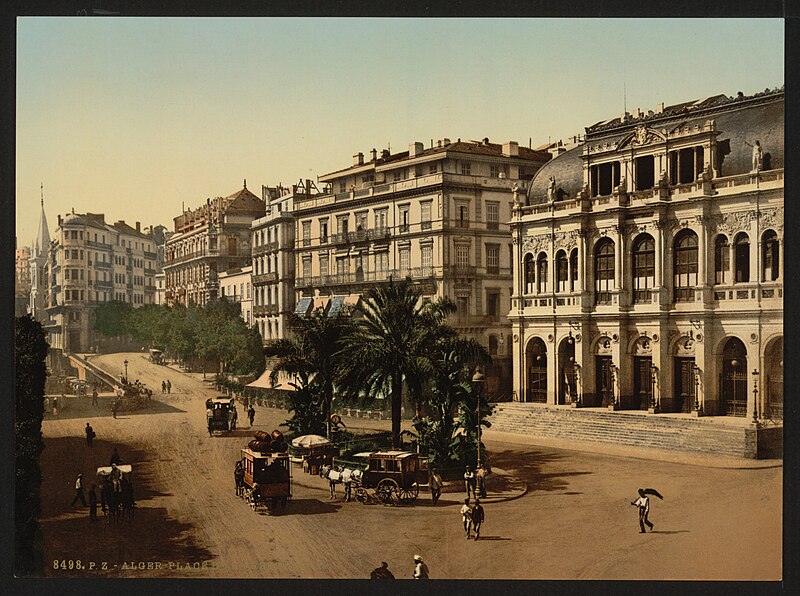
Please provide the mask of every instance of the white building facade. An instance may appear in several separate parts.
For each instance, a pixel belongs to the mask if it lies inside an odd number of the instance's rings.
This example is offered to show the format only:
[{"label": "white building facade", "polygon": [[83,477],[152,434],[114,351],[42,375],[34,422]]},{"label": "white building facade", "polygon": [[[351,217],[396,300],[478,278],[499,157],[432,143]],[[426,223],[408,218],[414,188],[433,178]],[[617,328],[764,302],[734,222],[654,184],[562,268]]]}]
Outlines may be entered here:
[{"label": "white building facade", "polygon": [[784,95],[782,89],[745,97],[717,96],[642,113],[628,114],[587,128],[585,142],[553,159],[537,173],[526,193],[517,192],[512,227],[514,247],[514,293],[509,317],[513,330],[514,400],[524,402],[646,410],[655,413],[684,412],[699,415],[783,419],[783,258],[784,212],[783,141]]}]

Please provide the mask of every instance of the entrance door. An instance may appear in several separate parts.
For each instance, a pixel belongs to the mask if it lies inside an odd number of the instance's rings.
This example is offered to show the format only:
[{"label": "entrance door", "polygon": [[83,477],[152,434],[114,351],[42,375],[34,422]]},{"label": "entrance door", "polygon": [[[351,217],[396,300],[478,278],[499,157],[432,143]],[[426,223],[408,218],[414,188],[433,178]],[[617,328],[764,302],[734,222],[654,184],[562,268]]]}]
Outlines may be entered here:
[{"label": "entrance door", "polygon": [[529,368],[529,378],[528,401],[539,403],[547,403],[547,369],[546,356],[542,355],[540,360],[534,359],[533,365]]},{"label": "entrance door", "polygon": [[612,356],[596,356],[596,385],[595,406],[606,406],[614,403],[613,388],[613,381],[611,372]]},{"label": "entrance door", "polygon": [[722,374],[720,392],[720,414],[743,417],[747,415],[748,382],[748,367],[746,347],[741,340],[735,337],[731,337],[727,341],[723,349]]},{"label": "entrance door", "polygon": [[653,395],[653,388],[651,367],[652,357],[634,357],[634,387],[632,399],[632,409],[638,409],[647,410],[652,401]]},{"label": "entrance door", "polygon": [[674,411],[687,413],[691,412],[695,401],[694,361],[694,357],[676,357],[674,369],[675,376],[674,381],[675,406]]}]

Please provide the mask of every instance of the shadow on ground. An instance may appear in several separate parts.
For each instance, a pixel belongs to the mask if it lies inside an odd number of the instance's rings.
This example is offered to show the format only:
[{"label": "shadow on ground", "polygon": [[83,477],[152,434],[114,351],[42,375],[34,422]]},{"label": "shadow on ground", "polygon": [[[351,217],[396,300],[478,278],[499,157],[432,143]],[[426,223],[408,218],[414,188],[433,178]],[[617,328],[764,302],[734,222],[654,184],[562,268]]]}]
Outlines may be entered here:
[{"label": "shadow on ground", "polygon": [[[86,398],[66,396],[58,398],[58,415],[46,414],[43,420],[66,420],[78,418],[85,418],[89,420],[100,417],[112,417],[111,406],[112,398],[105,396],[99,397],[97,406],[91,404],[91,397]],[[149,407],[138,410],[117,411],[117,419],[135,415],[144,415],[177,413],[185,411],[157,400],[153,397]]]},{"label": "shadow on ground", "polygon": [[561,492],[565,495],[577,495],[582,493],[569,491],[569,477],[592,474],[592,471],[573,471],[545,472],[549,464],[558,463],[565,459],[563,455],[557,453],[535,452],[515,450],[507,450],[490,453],[490,462],[492,466],[504,470],[509,476],[492,475],[492,491],[501,491],[509,489],[514,476],[527,484],[529,493],[534,493],[539,491],[550,492]]},{"label": "shadow on ground", "polygon": [[[125,562],[137,561],[199,563],[213,560],[213,554],[193,540],[194,528],[189,524],[181,523],[174,519],[165,508],[147,506],[154,497],[167,495],[155,489],[148,468],[149,459],[146,453],[133,448],[123,442],[95,441],[93,448],[88,448],[83,437],[45,438],[45,447],[40,460],[42,472],[41,521],[46,575],[54,577],[70,577],[127,575],[126,571],[118,568]],[[97,521],[90,520],[88,507],[70,505],[75,495],[74,483],[79,472],[83,474],[86,498],[93,483],[97,483],[95,468],[108,465],[115,444],[123,462],[133,465],[132,477],[137,508],[134,520],[125,520],[115,523],[104,517],[99,508]],[[96,563],[95,569],[54,569],[54,561],[80,559],[84,565],[91,561]],[[105,560],[108,569],[103,570],[100,564]]]}]

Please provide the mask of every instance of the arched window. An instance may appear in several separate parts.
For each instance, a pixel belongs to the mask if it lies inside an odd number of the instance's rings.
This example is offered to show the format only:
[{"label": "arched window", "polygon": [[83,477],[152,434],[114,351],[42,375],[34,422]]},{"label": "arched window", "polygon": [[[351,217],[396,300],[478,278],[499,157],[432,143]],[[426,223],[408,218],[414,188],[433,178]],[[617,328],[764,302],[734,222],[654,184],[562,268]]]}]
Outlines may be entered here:
[{"label": "arched window", "polygon": [[537,292],[541,294],[547,291],[548,262],[546,253],[542,252],[537,256]]},{"label": "arched window", "polygon": [[556,256],[556,274],[557,292],[564,292],[568,291],[569,265],[565,250],[560,250]]},{"label": "arched window", "polygon": [[573,291],[575,290],[575,284],[578,279],[578,252],[577,247],[571,251],[570,258],[570,273],[571,285],[570,290]]},{"label": "arched window", "polygon": [[524,256],[524,292],[527,294],[533,294],[535,276],[533,255],[529,253]]},{"label": "arched window", "polygon": [[698,242],[697,235],[691,230],[684,230],[676,236],[674,244],[674,302],[694,302],[695,288],[698,283]]},{"label": "arched window", "polygon": [[634,294],[633,292],[634,303],[640,303],[651,302],[651,290],[655,284],[655,250],[654,239],[648,234],[642,234],[634,241],[633,250],[633,278]]},{"label": "arched window", "polygon": [[611,292],[614,288],[615,261],[614,242],[610,239],[604,238],[597,243],[595,250],[595,304],[611,304]]},{"label": "arched window", "polygon": [[776,233],[771,230],[767,230],[762,237],[762,281],[774,281],[778,279],[779,271],[779,245]]},{"label": "arched window", "polygon": [[730,282],[730,249],[728,240],[725,235],[719,235],[715,240],[715,250],[714,254],[715,264],[715,284],[726,284]]},{"label": "arched window", "polygon": [[750,274],[750,244],[748,235],[742,232],[736,236],[734,243],[735,259],[735,282],[749,282]]}]

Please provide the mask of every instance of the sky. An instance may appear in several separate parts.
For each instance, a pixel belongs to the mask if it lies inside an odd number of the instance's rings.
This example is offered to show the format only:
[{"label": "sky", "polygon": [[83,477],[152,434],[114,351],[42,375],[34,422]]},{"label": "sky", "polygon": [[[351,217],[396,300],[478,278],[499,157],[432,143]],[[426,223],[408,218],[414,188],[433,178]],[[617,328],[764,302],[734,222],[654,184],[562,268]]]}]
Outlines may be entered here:
[{"label": "sky", "polygon": [[406,151],[410,142],[445,138],[511,140],[534,147],[585,132],[583,128],[639,107],[644,110],[719,94],[753,93],[784,85],[784,25],[781,19],[609,19],[83,18],[27,17],[17,20],[16,131],[16,227],[19,246],[32,244],[37,232],[41,183],[51,235],[61,213],[103,212],[110,223],[118,220],[170,227],[182,208],[198,207],[207,198],[237,193],[246,178],[248,188],[260,196],[261,185],[290,184],[349,166],[355,153],[376,150]]}]

